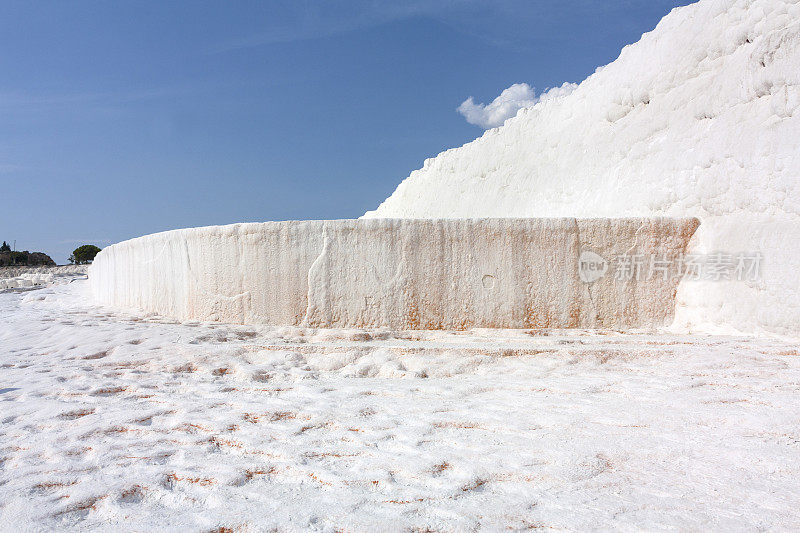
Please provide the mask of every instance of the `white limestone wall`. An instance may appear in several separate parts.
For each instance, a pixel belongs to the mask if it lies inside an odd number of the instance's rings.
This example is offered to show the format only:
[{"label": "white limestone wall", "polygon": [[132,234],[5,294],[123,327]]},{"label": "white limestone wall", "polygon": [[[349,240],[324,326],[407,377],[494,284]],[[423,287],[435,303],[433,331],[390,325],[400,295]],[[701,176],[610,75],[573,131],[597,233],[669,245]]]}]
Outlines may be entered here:
[{"label": "white limestone wall", "polygon": [[657,277],[619,284],[611,274],[589,284],[578,277],[578,258],[587,249],[609,259],[623,253],[681,255],[697,226],[697,219],[557,219],[469,219],[439,220],[379,219],[271,222],[177,230],[145,236],[110,246],[99,253],[88,273],[93,293],[98,302],[152,312],[182,320],[206,320],[253,324],[298,325],[313,327],[389,327],[399,329],[464,329],[474,327],[520,328],[543,327],[602,327],[635,328],[670,324],[673,316],[677,279]]},{"label": "white limestone wall", "polygon": [[391,218],[503,217],[604,217],[695,216],[702,220],[693,252],[733,251],[764,254],[763,276],[747,283],[685,283],[679,290],[676,323],[683,332],[780,334],[800,337],[800,0],[702,0],[673,10],[635,44],[624,47],[615,61],[596,70],[568,96],[546,99],[461,147],[446,150],[409,175],[379,207],[364,217]]}]

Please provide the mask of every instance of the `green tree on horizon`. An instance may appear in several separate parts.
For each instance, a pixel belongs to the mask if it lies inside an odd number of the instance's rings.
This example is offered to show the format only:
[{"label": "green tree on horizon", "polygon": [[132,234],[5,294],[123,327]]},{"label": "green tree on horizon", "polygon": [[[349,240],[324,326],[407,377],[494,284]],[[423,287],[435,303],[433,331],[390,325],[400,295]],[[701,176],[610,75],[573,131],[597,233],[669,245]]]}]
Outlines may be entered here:
[{"label": "green tree on horizon", "polygon": [[70,263],[79,265],[91,263],[95,257],[101,250],[101,249],[93,245],[82,245],[74,250],[72,254],[69,258]]}]

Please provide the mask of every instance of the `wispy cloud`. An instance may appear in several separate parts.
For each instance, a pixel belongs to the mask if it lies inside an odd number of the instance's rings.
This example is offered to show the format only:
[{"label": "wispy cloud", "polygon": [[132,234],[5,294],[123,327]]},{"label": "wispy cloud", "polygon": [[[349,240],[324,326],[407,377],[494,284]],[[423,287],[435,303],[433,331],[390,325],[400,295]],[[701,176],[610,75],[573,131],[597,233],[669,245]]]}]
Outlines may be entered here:
[{"label": "wispy cloud", "polygon": [[26,170],[26,167],[21,165],[5,163],[0,163],[0,174],[8,174],[20,172]]},{"label": "wispy cloud", "polygon": [[264,20],[257,20],[258,31],[211,45],[205,51],[210,54],[223,53],[280,43],[294,42],[327,37],[414,17],[430,17],[454,30],[482,41],[492,46],[518,52],[532,50],[539,35],[537,29],[552,25],[568,13],[572,16],[590,17],[613,10],[618,11],[648,4],[651,0],[618,0],[614,3],[603,0],[500,0],[489,2],[478,0],[405,0],[401,2],[394,0],[330,0],[323,2],[311,0],[275,0],[262,4],[266,6],[259,16]]},{"label": "wispy cloud", "polygon": [[561,86],[548,89],[537,97],[534,88],[526,83],[512,84],[489,104],[475,103],[474,98],[470,97],[457,108],[458,112],[465,117],[468,122],[486,129],[493,128],[501,125],[508,119],[517,115],[520,109],[534,106],[540,102],[558,99],[570,94],[577,86],[577,84],[565,83]]},{"label": "wispy cloud", "polygon": [[87,92],[77,92],[67,93],[55,91],[51,93],[5,92],[0,93],[0,108],[37,108],[67,105],[90,104],[124,103],[168,97],[177,96],[184,93],[187,89],[171,87],[172,88],[146,88],[138,90]]},{"label": "wispy cloud", "polygon": [[62,245],[83,244],[109,244],[113,242],[109,239],[93,238],[80,238],[76,239],[65,239],[58,242],[58,244]]},{"label": "wispy cloud", "polygon": [[262,30],[255,33],[215,45],[208,49],[208,53],[221,53],[279,43],[293,42],[326,37],[418,16],[430,16],[437,17],[461,6],[477,4],[479,0],[407,0],[402,2],[366,0],[339,0],[326,2],[294,1],[282,4],[281,15],[266,21]]}]

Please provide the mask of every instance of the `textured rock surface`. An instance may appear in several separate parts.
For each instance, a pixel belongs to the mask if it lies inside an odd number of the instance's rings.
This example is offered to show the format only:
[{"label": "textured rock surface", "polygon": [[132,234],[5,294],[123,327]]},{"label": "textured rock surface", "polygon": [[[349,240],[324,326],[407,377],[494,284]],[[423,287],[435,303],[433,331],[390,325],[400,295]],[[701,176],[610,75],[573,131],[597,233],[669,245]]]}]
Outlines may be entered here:
[{"label": "textured rock surface", "polygon": [[800,360],[796,341],[703,335],[623,334],[608,330],[474,330],[469,332],[330,329],[186,323],[97,307],[85,298],[86,280],[21,294],[0,294],[0,428],[0,522],[2,531],[207,531],[218,528],[246,531],[654,531],[800,531],[799,437],[800,433]]},{"label": "textured rock surface", "polygon": [[66,276],[86,274],[88,269],[88,265],[62,265],[60,266],[34,266],[0,267],[0,279],[17,277],[27,275],[46,275],[51,274],[57,276]]},{"label": "textured rock surface", "polygon": [[708,283],[681,287],[677,322],[689,328],[735,327],[738,331],[800,333],[800,146],[800,2],[796,0],[706,0],[674,10],[638,42],[623,49],[615,62],[600,68],[567,97],[539,103],[474,141],[425,161],[424,167],[412,173],[380,207],[364,216],[397,218],[693,216],[702,219],[696,251],[759,251],[764,254],[766,271],[760,280],[744,283]]},{"label": "textured rock surface", "polygon": [[46,285],[64,283],[68,283],[77,276],[87,273],[87,265],[65,265],[63,266],[11,267],[0,267],[0,292],[7,290],[27,290],[34,287],[39,287]]},{"label": "textured rock surface", "polygon": [[587,249],[608,258],[625,253],[681,255],[697,226],[696,219],[559,219],[413,220],[351,220],[274,222],[176,230],[142,237],[108,247],[99,254],[89,269],[92,291],[99,302],[150,311],[174,318],[318,327],[388,327],[408,329],[464,329],[474,327],[522,328],[535,327],[642,327],[667,324],[672,319],[677,279],[655,278],[617,282],[611,274],[589,284],[578,278],[578,258]]}]

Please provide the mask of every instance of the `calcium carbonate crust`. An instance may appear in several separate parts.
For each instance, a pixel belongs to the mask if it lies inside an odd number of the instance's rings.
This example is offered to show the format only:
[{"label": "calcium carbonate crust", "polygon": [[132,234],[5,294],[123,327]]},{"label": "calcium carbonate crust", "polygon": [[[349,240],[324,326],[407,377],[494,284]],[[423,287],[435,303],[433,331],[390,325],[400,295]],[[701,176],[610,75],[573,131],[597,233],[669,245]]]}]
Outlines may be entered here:
[{"label": "calcium carbonate crust", "polygon": [[626,253],[679,257],[697,227],[697,219],[563,219],[399,220],[292,221],[185,229],[151,235],[112,245],[98,254],[90,269],[90,285],[97,301],[115,306],[133,308],[179,319],[330,328],[387,327],[398,329],[541,328],[602,327],[624,329],[663,326],[673,318],[677,276],[646,278],[617,282],[611,274],[588,283],[580,277],[578,263],[585,250],[610,258]]},{"label": "calcium carbonate crust", "polygon": [[599,69],[568,96],[521,110],[517,116],[472,142],[425,161],[423,168],[412,173],[368,218],[551,217],[692,216],[703,220],[692,247],[697,251],[761,252],[766,257],[761,278],[754,282],[682,284],[679,293],[675,328],[686,330],[800,333],[800,115],[800,3],[795,0],[705,0],[674,10],[636,44],[625,47],[616,61]]}]

